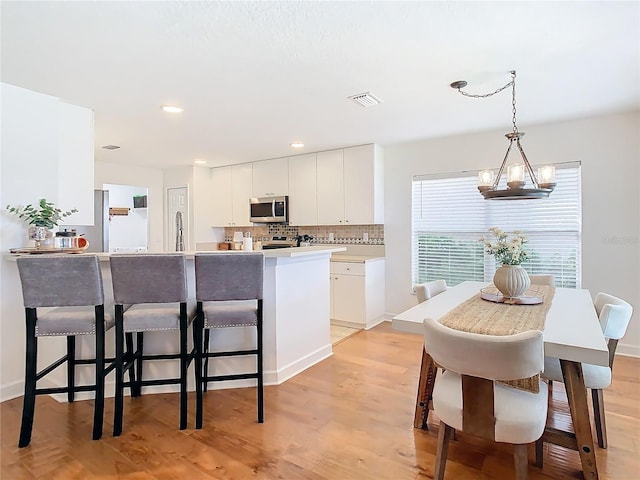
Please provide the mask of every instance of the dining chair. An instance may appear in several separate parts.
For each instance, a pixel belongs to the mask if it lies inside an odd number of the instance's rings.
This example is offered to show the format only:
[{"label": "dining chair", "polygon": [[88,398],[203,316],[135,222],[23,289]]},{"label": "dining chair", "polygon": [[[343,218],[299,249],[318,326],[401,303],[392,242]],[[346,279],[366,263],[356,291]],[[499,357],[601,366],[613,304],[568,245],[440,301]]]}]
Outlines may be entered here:
[{"label": "dining chair", "polygon": [[514,388],[497,382],[527,378],[539,374],[544,364],[542,331],[533,330],[512,335],[498,336],[470,333],[451,329],[428,317],[424,322],[424,337],[425,349],[445,371],[436,377],[433,393],[433,411],[440,420],[434,476],[435,480],[443,480],[451,435],[455,430],[496,442],[513,444],[516,480],[528,479],[528,464],[527,445],[539,439],[544,431],[547,413],[547,385],[539,380],[539,392],[535,393]]},{"label": "dining chair", "polygon": [[[166,254],[111,254],[110,261],[115,307],[116,351],[116,376],[113,436],[120,436],[123,426],[124,388],[129,387],[132,398],[141,396],[143,386],[179,384],[180,394],[179,429],[185,429],[187,425],[187,371],[193,352],[188,352],[187,331],[195,310],[188,304],[187,297],[186,263],[184,253],[168,253]],[[149,332],[170,332],[179,331],[179,352],[167,354],[144,354],[144,333]],[[161,361],[179,359],[179,374],[178,378],[144,379],[143,365],[149,361],[157,360]],[[124,382],[124,372],[129,372],[130,382]],[[133,337],[134,333],[137,341],[133,352]],[[125,338],[127,343],[127,352],[124,351]]]},{"label": "dining chair", "polygon": [[[203,418],[203,388],[206,392],[208,382],[250,379],[257,379],[257,415],[259,424],[264,422],[263,378],[263,291],[264,257],[260,251],[256,253],[195,253],[196,303],[196,316],[194,326],[196,385],[196,429],[202,428]],[[210,351],[210,340],[217,340],[218,332],[230,328],[255,329],[255,348]],[[254,372],[209,375],[209,359],[213,358],[256,355],[256,368]]]},{"label": "dining chair", "polygon": [[[74,402],[76,392],[95,391],[93,429],[93,440],[100,439],[102,435],[104,403],[104,387],[105,377],[113,368],[113,364],[106,366],[105,353],[105,332],[115,325],[113,317],[104,311],[103,281],[98,256],[85,254],[81,255],[45,255],[18,257],[17,263],[22,289],[26,320],[26,356],[25,385],[19,447],[25,447],[30,444],[35,410],[36,395],[66,393],[68,402]],[[66,337],[66,354],[39,372],[37,354],[39,337]],[[66,362],[67,369],[67,387],[37,388],[37,382]],[[76,359],[76,339],[77,335],[95,335],[95,356],[91,359]],[[92,385],[76,385],[75,380],[76,365],[95,364],[95,379]]]},{"label": "dining chair", "polygon": [[540,285],[555,286],[555,279],[554,275],[550,274],[529,274],[530,283],[533,285]]},{"label": "dining chair", "polygon": [[447,286],[446,280],[440,279],[416,285],[415,289],[418,302],[419,304],[446,290]]},{"label": "dining chair", "polygon": [[[591,390],[595,426],[598,444],[601,448],[607,448],[607,440],[603,389],[611,385],[613,363],[618,342],[625,334],[631,318],[633,310],[631,305],[625,301],[615,296],[600,292],[596,296],[594,304],[604,336],[607,342],[609,353],[609,367],[587,364],[582,364],[583,375],[585,387]],[[550,381],[564,382],[559,359],[552,357],[545,357],[544,369],[542,377]]]}]

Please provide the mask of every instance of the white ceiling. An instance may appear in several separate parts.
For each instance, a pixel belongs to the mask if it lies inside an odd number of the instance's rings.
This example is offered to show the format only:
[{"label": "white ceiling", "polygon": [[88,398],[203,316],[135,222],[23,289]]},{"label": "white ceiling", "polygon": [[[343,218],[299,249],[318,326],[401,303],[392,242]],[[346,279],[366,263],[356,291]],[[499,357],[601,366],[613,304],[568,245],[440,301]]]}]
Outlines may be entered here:
[{"label": "white ceiling", "polygon": [[[187,164],[200,157],[213,166],[284,156],[374,142],[384,146],[423,138],[497,128],[511,129],[511,102],[509,90],[485,100],[465,98],[447,86],[454,80],[467,79],[470,93],[488,93],[510,81],[509,70],[517,70],[518,127],[525,132],[527,125],[603,113],[640,108],[640,2],[587,1],[573,2],[312,2],[93,2],[1,1],[1,77],[4,82],[52,95],[95,111],[96,160],[162,167]],[[369,91],[385,102],[367,109],[353,103],[346,97]],[[160,105],[169,103],[183,105],[185,112],[174,116],[160,111]],[[293,141],[305,142],[305,149],[295,151],[288,146]],[[100,146],[116,144],[121,149],[107,152]]]}]

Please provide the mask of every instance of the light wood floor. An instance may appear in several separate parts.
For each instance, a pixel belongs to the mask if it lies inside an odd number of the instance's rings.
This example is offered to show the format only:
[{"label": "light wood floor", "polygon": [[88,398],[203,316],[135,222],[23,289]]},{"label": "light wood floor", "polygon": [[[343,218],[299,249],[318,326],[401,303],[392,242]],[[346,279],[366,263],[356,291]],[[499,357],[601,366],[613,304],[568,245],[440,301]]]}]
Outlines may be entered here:
[{"label": "light wood floor", "polygon": [[[58,403],[47,397],[38,398],[32,445],[21,450],[17,446],[22,398],[1,403],[1,476],[2,480],[43,479],[109,480],[197,479],[373,480],[432,479],[437,433],[437,419],[432,422],[428,431],[413,429],[412,424],[421,353],[421,336],[397,333],[386,323],[371,330],[358,332],[334,347],[335,355],[279,386],[265,387],[265,424],[256,424],[255,389],[214,390],[205,394],[205,428],[178,431],[178,394],[148,395],[135,399],[125,398],[125,423],[123,435],[117,439],[110,436],[113,399],[107,400],[104,439],[97,441],[90,440],[93,402]],[[610,448],[596,451],[601,480],[640,479],[640,359],[618,357],[612,385],[605,393]],[[513,479],[511,450],[459,434],[450,449],[446,479]],[[529,466],[530,479],[582,479],[578,453],[553,446],[545,446],[544,469]],[[568,420],[562,385],[554,384],[552,421],[563,426]],[[189,426],[193,425],[194,399],[191,395]]]}]

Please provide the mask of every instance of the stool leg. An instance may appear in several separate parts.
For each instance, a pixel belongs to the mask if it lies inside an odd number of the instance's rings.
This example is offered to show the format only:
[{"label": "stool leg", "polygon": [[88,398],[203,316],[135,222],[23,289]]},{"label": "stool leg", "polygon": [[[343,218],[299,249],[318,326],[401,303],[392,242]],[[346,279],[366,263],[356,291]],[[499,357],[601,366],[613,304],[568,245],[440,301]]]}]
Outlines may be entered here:
[{"label": "stool leg", "polygon": [[198,301],[197,308],[197,312],[195,320],[193,324],[193,335],[195,350],[195,377],[196,399],[196,429],[201,429],[203,421],[203,396],[202,373],[203,364],[202,361],[202,356],[203,346],[202,344],[203,338],[202,303]]},{"label": "stool leg", "polygon": [[186,303],[182,302],[180,305],[180,424],[180,430],[186,429],[187,425],[187,380],[188,356],[187,335],[187,310]]},{"label": "stool leg", "polygon": [[93,440],[101,439],[103,427],[104,401],[105,367],[105,336],[104,309],[104,305],[97,305],[95,309],[96,326],[95,327],[96,333],[95,338],[96,342],[95,387],[94,417],[93,436]]},{"label": "stool leg", "polygon": [[75,391],[75,373],[76,347],[75,336],[71,335],[66,337],[67,341],[67,370],[68,402],[71,403],[74,401]]},{"label": "stool leg", "polygon": [[[129,359],[133,358],[134,353],[133,340],[133,333],[129,332],[125,332],[126,346],[126,353],[125,358]],[[133,398],[133,391],[134,387],[133,386],[136,382],[135,369],[131,367],[127,369],[129,375],[130,393]]]},{"label": "stool leg", "polygon": [[123,305],[115,305],[115,346],[116,354],[115,380],[114,421],[113,436],[118,436],[122,433],[123,415],[123,379],[124,373],[123,369],[124,357]]},{"label": "stool leg", "polygon": [[[208,380],[207,382],[208,374],[209,358],[207,355],[209,351],[210,333],[210,329],[204,329],[204,343],[203,349],[204,365],[204,376],[203,380],[204,384],[203,386],[204,392],[208,392]],[[203,324],[203,329],[204,327],[204,320],[202,320]]]},{"label": "stool leg", "polygon": [[598,444],[600,448],[606,449],[608,445],[607,439],[606,426],[604,402],[603,390],[599,389],[591,389],[595,425]]},{"label": "stool leg", "polygon": [[30,308],[26,308],[26,357],[25,380],[25,392],[23,402],[23,409],[19,445],[20,449],[30,444],[34,416],[36,389],[37,363],[37,337],[35,336],[36,314],[36,309]]},{"label": "stool leg", "polygon": [[143,359],[142,359],[144,348],[144,336],[143,332],[137,332],[136,334],[137,348],[135,354],[135,365],[136,371],[135,375],[136,379],[134,386],[131,388],[131,392],[132,396],[137,397],[141,395],[141,386],[143,366]]},{"label": "stool leg", "polygon": [[257,387],[258,407],[257,405],[258,413],[258,422],[263,424],[264,419],[263,376],[263,345],[262,304],[262,300],[258,300],[257,323],[257,352],[258,350],[257,359]]}]

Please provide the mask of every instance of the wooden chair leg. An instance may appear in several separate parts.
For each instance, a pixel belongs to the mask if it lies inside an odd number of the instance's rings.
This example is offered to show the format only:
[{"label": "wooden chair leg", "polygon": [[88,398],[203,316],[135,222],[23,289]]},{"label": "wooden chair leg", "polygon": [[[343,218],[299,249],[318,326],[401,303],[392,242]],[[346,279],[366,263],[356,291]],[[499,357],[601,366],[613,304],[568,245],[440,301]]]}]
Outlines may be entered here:
[{"label": "wooden chair leg", "polygon": [[35,407],[37,367],[37,338],[35,334],[36,314],[35,309],[27,309],[26,316],[26,357],[25,380],[25,392],[23,402],[23,407],[20,436],[18,446],[22,448],[29,445],[31,438]]},{"label": "wooden chair leg", "polygon": [[104,313],[104,305],[95,306],[96,313],[95,342],[96,340],[95,375],[95,390],[94,411],[93,434],[93,440],[101,439],[103,427],[104,406],[105,364],[105,336]]},{"label": "wooden chair leg", "polygon": [[124,337],[122,313],[123,309],[123,305],[116,305],[115,310],[116,319],[115,324],[115,360],[116,364],[115,371],[115,388],[114,411],[114,419],[113,436],[118,436],[122,433],[123,415],[123,391],[124,387],[123,383],[124,369]]},{"label": "wooden chair leg", "polygon": [[195,350],[195,378],[196,400],[196,429],[201,429],[203,421],[203,388],[202,373],[203,363],[202,359],[203,349],[203,322],[201,314],[199,312],[193,324],[193,335]]},{"label": "wooden chair leg", "polygon": [[66,337],[67,343],[67,382],[68,390],[67,394],[68,398],[68,402],[71,403],[74,401],[75,393],[75,371],[76,359],[75,336],[71,335]]},{"label": "wooden chair leg", "polygon": [[604,402],[603,389],[591,389],[595,425],[598,444],[601,448],[606,449],[608,445],[607,439],[606,426]]},{"label": "wooden chair leg", "polygon": [[258,350],[257,359],[257,395],[258,423],[264,423],[264,396],[263,373],[263,341],[262,308],[262,302],[260,299],[258,303],[257,338],[257,352]]},{"label": "wooden chair leg", "polygon": [[181,431],[187,428],[187,382],[188,358],[187,331],[187,310],[186,303],[181,303],[180,308],[180,412],[179,427]]},{"label": "wooden chair leg", "polygon": [[541,436],[541,438],[536,441],[535,444],[535,463],[536,467],[541,468],[543,468],[543,451],[544,443]]},{"label": "wooden chair leg", "polygon": [[136,374],[135,372],[136,379],[135,386],[130,389],[132,396],[136,397],[141,396],[141,385],[143,368],[144,342],[144,336],[143,332],[137,332],[136,335],[137,347],[135,355],[135,362]]},{"label": "wooden chair leg", "polygon": [[516,480],[528,480],[528,444],[514,444],[514,456],[515,476]]},{"label": "wooden chair leg", "polygon": [[[203,384],[204,382],[203,388],[204,392],[208,392],[208,384],[207,380],[208,374],[209,358],[207,355],[209,351],[210,335],[210,329],[205,329],[204,332],[203,356],[204,358],[204,373]],[[204,324],[203,327],[204,329]]]},{"label": "wooden chair leg", "polygon": [[450,440],[454,429],[441,421],[438,434],[437,451],[436,460],[434,470],[434,480],[443,480],[444,478],[446,464]]}]

